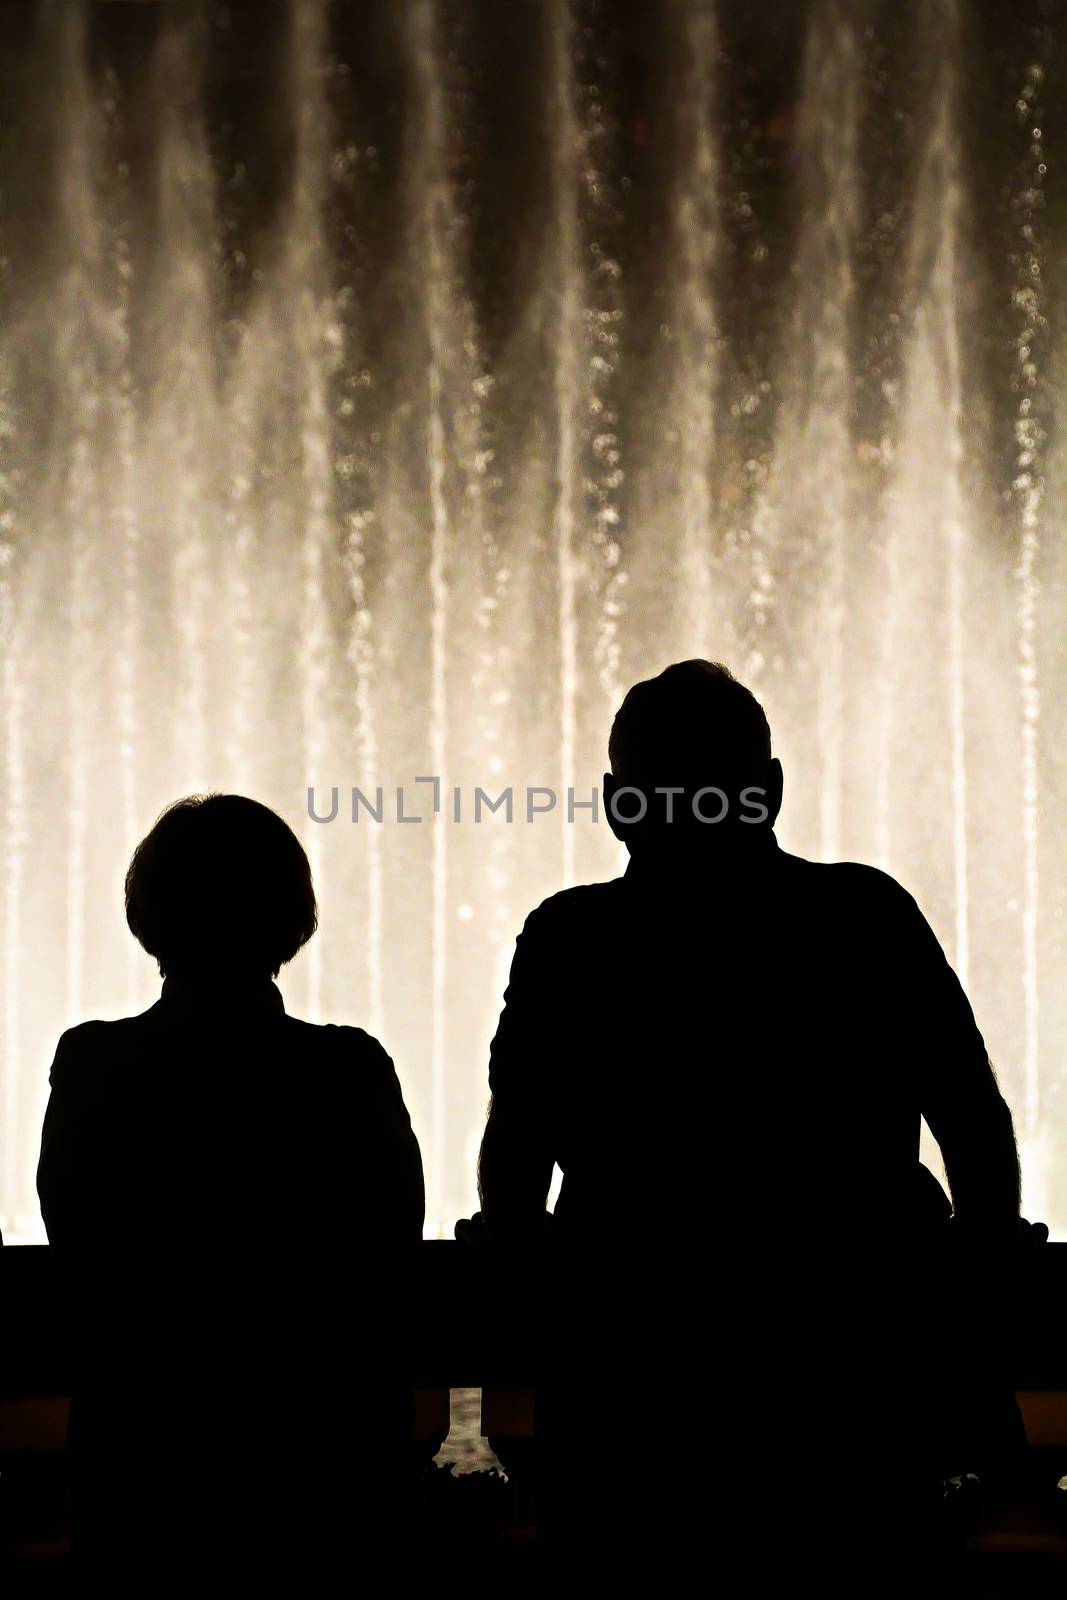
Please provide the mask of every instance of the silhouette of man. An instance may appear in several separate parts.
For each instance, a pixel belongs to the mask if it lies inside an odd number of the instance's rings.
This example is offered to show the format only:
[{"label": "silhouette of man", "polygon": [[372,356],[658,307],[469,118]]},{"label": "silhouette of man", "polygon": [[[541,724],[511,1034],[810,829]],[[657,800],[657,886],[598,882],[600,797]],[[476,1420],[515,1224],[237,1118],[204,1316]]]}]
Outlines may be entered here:
[{"label": "silhouette of man", "polygon": [[[420,1240],[423,1220],[422,1160],[392,1063],[379,1043],[358,1028],[311,1025],[288,1015],[273,979],[315,932],[318,912],[307,856],[282,818],[241,795],[211,795],[182,800],[165,812],[135,852],[126,880],[127,922],[164,975],[161,998],[139,1017],[84,1023],[61,1036],[52,1068],[37,1184],[48,1236],[74,1268],[80,1374],[72,1421],[79,1553],[111,1569],[169,1569],[176,1561],[279,1568],[288,1554],[304,1562],[364,1523],[371,1494],[402,1461],[407,1428],[407,1392],[389,1377],[388,1307],[359,1308],[352,1250],[369,1229],[387,1257]],[[373,1462],[369,1478],[353,1479],[356,1460]]]},{"label": "silhouette of man", "polygon": [[[774,835],[784,780],[761,705],[723,666],[692,659],[630,689],[613,723],[603,795],[608,822],[631,856],[622,878],[556,893],[528,917],[517,944],[490,1062],[491,1107],[478,1166],[482,1214],[491,1241],[522,1246],[542,1237],[553,1165],[564,1175],[550,1231],[555,1251],[579,1266],[559,1295],[566,1331],[558,1334],[546,1425],[564,1524],[590,1529],[589,1423],[598,1436],[599,1514],[617,1527],[677,1527],[680,1495],[698,1525],[712,1500],[740,1527],[748,1514],[770,1440],[785,1432],[805,1457],[803,1496],[792,1474],[787,1495],[814,1515],[812,1497],[854,1470],[850,1407],[863,1403],[877,1459],[899,1461],[930,1416],[930,1391],[913,1381],[932,1339],[926,1307],[913,1305],[915,1247],[950,1210],[942,1189],[919,1164],[920,1118],[925,1117],[944,1155],[956,1227],[986,1244],[1014,1239],[1019,1223],[1019,1170],[1012,1123],[967,999],[914,899],[886,873],[859,864],[817,865],[782,851]],[[627,1498],[641,1452],[669,1462],[674,1487],[655,1510],[647,1483]],[[709,1454],[723,1470],[709,1479]]]}]

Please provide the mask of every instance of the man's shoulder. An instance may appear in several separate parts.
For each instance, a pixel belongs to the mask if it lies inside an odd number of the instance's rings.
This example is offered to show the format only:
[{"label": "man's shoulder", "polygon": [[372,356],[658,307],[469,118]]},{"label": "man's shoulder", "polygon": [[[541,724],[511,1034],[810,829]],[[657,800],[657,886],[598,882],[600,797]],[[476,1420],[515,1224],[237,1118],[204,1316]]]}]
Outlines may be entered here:
[{"label": "man's shoulder", "polygon": [[818,893],[835,892],[881,902],[895,902],[903,906],[912,901],[912,897],[904,887],[886,871],[876,866],[856,861],[844,861],[824,863],[780,852],[783,869]]},{"label": "man's shoulder", "polygon": [[910,937],[925,927],[926,920],[915,899],[904,886],[888,872],[876,866],[854,861],[822,863],[783,854],[782,866],[792,885],[791,901],[801,914],[810,913],[814,922],[877,930],[880,937]]},{"label": "man's shoulder", "polygon": [[582,925],[610,914],[623,892],[624,879],[620,877],[611,880],[572,886],[554,893],[541,902],[527,917],[523,932],[534,930],[540,934]]}]

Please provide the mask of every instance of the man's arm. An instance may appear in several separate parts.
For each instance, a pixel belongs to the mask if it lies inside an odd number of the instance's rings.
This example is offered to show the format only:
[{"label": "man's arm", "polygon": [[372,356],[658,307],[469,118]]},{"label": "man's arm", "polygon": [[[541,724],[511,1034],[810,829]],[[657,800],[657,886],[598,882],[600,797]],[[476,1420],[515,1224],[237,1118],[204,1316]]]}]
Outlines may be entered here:
[{"label": "man's arm", "polygon": [[494,1241],[533,1242],[543,1233],[553,1165],[546,1142],[534,1135],[529,1122],[509,1096],[495,1095],[491,1101],[489,1115],[479,1154],[479,1199],[489,1235]]},{"label": "man's arm", "polygon": [[986,1048],[969,1003],[934,934],[914,901],[908,897],[907,927],[901,932],[913,951],[911,990],[900,997],[910,1012],[920,1041],[918,1090],[921,1111],[942,1152],[957,1222],[985,1230],[1010,1231],[1018,1224],[1020,1201],[1020,1168],[1011,1112],[1000,1092]]},{"label": "man's arm", "polygon": [[955,1220],[962,1223],[1001,1231],[1014,1227],[1020,1215],[1020,1165],[1011,1111],[1000,1093],[993,1069],[983,1044],[981,1053],[946,1065],[946,1070],[937,1075],[921,1110],[941,1150],[953,1202]]},{"label": "man's arm", "polygon": [[479,1156],[479,1193],[483,1216],[491,1240],[513,1243],[535,1241],[543,1233],[554,1158],[547,1113],[547,1079],[551,1070],[552,1029],[549,1024],[552,997],[551,946],[543,932],[543,913],[533,912],[518,939],[503,1008],[490,1053],[491,1105]]}]

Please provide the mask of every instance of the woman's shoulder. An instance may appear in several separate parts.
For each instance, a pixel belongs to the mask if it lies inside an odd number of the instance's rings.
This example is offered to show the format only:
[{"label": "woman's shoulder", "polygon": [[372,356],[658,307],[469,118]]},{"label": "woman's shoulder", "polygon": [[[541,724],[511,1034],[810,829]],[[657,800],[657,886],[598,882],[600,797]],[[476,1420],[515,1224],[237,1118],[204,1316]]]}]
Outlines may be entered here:
[{"label": "woman's shoulder", "polygon": [[331,1059],[357,1063],[373,1070],[393,1072],[393,1062],[377,1038],[359,1026],[346,1024],[318,1024],[287,1016],[286,1023],[292,1034],[299,1039],[301,1047]]},{"label": "woman's shoulder", "polygon": [[295,1055],[331,1080],[341,1096],[355,1096],[364,1113],[399,1114],[403,1111],[403,1097],[399,1078],[391,1058],[377,1038],[362,1028],[354,1025],[314,1024],[287,1017],[287,1023],[291,1025],[289,1056]]},{"label": "woman's shoulder", "polygon": [[98,1059],[102,1051],[110,1054],[125,1040],[133,1041],[150,1014],[146,1012],[138,1016],[115,1019],[92,1019],[73,1025],[61,1034],[56,1048],[53,1072],[89,1059]]}]

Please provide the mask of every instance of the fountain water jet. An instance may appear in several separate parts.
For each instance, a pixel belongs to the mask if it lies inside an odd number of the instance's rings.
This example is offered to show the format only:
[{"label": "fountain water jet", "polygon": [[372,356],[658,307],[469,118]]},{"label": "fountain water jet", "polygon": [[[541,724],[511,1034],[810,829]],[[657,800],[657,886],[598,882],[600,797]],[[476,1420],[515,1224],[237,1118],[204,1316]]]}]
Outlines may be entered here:
[{"label": "fountain water jet", "polygon": [[[301,460],[301,500],[296,509],[294,533],[301,543],[302,563],[299,662],[304,767],[312,783],[324,776],[329,754],[327,704],[330,688],[327,570],[333,543],[331,439],[327,395],[327,365],[338,336],[329,301],[327,253],[323,227],[324,186],[331,146],[321,82],[325,69],[325,6],[314,2],[292,11],[291,84],[296,141],[290,218],[278,284],[279,303],[293,309],[293,382]],[[320,1020],[322,1005],[321,944],[311,944],[307,972],[307,1004],[310,1020]],[[314,880],[321,880],[321,830],[309,821],[303,831]]]},{"label": "fountain water jet", "polygon": [[813,615],[817,684],[816,739],[820,769],[818,836],[821,858],[834,860],[840,853],[843,772],[846,569],[854,447],[852,428],[854,262],[858,229],[858,52],[849,5],[826,0],[815,9],[808,41],[803,84],[804,121],[801,133],[801,180],[808,198],[798,249],[798,295],[793,342],[799,364],[794,376],[797,412],[782,446],[782,463],[795,479],[798,493],[787,524],[780,530],[780,553],[793,561],[798,546],[809,546],[817,599]]},{"label": "fountain water jet", "polygon": [[165,476],[177,498],[171,515],[173,572],[172,607],[178,701],[176,775],[179,790],[190,793],[209,787],[208,708],[208,656],[212,649],[212,552],[208,545],[206,508],[211,490],[203,464],[212,459],[210,441],[218,425],[212,353],[215,302],[211,266],[216,233],[211,166],[201,102],[204,41],[202,28],[188,18],[175,17],[164,24],[158,50],[160,252],[163,264],[160,297],[161,380],[155,396],[157,437]]},{"label": "fountain water jet", "polygon": [[[575,786],[576,772],[578,666],[577,590],[579,569],[575,549],[577,519],[575,505],[578,477],[578,408],[582,382],[583,298],[578,191],[583,135],[575,111],[572,26],[568,0],[555,0],[552,13],[552,48],[555,139],[552,152],[556,204],[557,300],[555,391],[557,442],[554,526],[559,604],[560,784],[565,793]],[[574,833],[564,822],[562,828],[562,887],[575,881]]]},{"label": "fountain water jet", "polygon": [[675,218],[680,281],[673,323],[679,359],[672,405],[681,451],[683,549],[681,553],[679,605],[683,636],[697,654],[714,653],[716,642],[711,621],[717,610],[713,581],[715,512],[712,492],[715,444],[715,405],[718,371],[716,345],[717,331],[713,295],[717,201],[718,163],[712,128],[718,36],[713,10],[687,6],[685,19],[686,71],[678,101],[679,139],[692,154],[680,179]]},{"label": "fountain water jet", "polygon": [[[968,810],[966,744],[964,563],[969,543],[964,505],[964,431],[958,289],[962,268],[960,229],[964,201],[959,164],[958,103],[958,18],[954,0],[946,0],[941,9],[931,111],[917,182],[910,257],[913,327],[907,348],[904,403],[897,457],[887,557],[890,578],[882,672],[898,689],[883,728],[878,809],[885,820],[896,806],[890,789],[903,780],[915,786],[914,809],[933,837],[934,858],[914,825],[903,839],[889,831],[883,845],[890,869],[907,877],[915,862],[938,876],[940,908],[953,931],[953,958],[964,983],[968,965]],[[948,751],[944,772],[929,770],[927,750]],[[911,639],[906,667],[898,658],[907,638]],[[922,739],[913,737],[921,717]],[[926,507],[917,519],[916,504]]]},{"label": "fountain water jet", "polygon": [[101,131],[84,64],[85,35],[83,15],[73,7],[63,12],[58,31],[58,85],[66,124],[59,135],[67,157],[60,164],[59,211],[63,252],[67,261],[57,322],[57,365],[64,378],[62,407],[68,426],[66,465],[60,499],[58,538],[68,540],[67,651],[68,719],[66,909],[66,1017],[75,1021],[83,1011],[89,820],[85,802],[92,766],[92,715],[85,682],[96,644],[98,549],[102,541],[99,521],[99,463],[95,448],[102,409],[103,378],[93,345],[80,338],[80,319],[102,320],[97,287],[101,277],[103,245],[97,183]]}]

